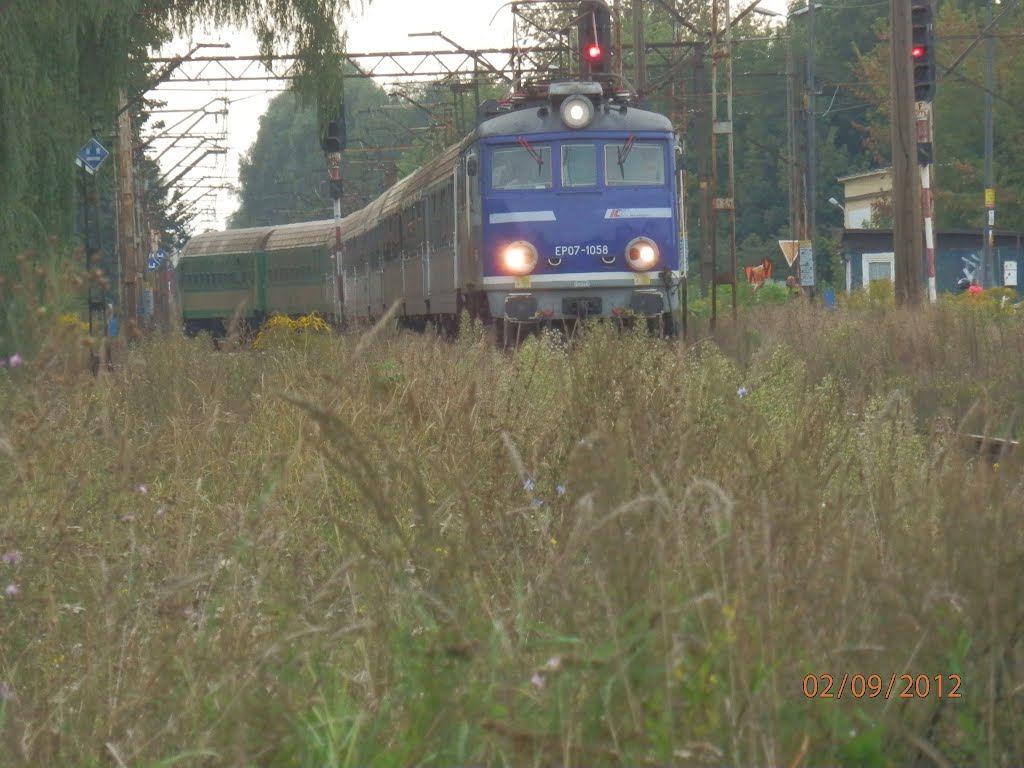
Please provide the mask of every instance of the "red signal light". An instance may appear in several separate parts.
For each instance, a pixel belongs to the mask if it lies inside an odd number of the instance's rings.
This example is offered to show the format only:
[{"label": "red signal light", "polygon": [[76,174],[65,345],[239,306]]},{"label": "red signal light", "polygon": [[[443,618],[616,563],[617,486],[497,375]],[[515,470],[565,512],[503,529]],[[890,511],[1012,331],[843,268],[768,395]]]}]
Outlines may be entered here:
[{"label": "red signal light", "polygon": [[924,56],[924,48],[919,46],[912,49],[912,58],[920,58]]},{"label": "red signal light", "polygon": [[595,45],[590,45],[587,49],[587,54],[588,58],[593,59],[599,58],[602,54],[602,50],[599,45],[593,44]]}]

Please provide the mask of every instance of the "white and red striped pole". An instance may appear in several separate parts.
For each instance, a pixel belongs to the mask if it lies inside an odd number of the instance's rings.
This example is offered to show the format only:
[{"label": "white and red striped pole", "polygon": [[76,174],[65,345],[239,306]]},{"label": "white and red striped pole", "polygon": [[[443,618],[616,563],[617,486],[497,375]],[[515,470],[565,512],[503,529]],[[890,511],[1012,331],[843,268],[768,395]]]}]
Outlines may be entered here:
[{"label": "white and red striped pole", "polygon": [[335,231],[334,252],[332,256],[334,263],[334,274],[331,289],[334,295],[335,319],[339,325],[343,324],[345,311],[345,288],[341,230],[341,201],[343,190],[341,163],[341,153],[346,148],[347,137],[344,102],[339,104],[336,118],[330,121],[326,133],[321,140],[321,145],[326,155],[330,184],[330,192],[334,203],[333,208]]},{"label": "white and red striped pole", "polygon": [[334,298],[335,312],[338,324],[342,322],[344,310],[344,270],[342,250],[341,221],[341,196],[342,192],[341,165],[341,151],[328,153],[328,168],[331,185],[331,193],[333,200],[333,210],[335,229],[334,263],[335,275]]},{"label": "white and red striped pole", "polygon": [[934,223],[935,207],[934,202],[933,167],[934,163],[933,150],[932,102],[919,100],[916,104],[916,117],[918,156],[921,178],[921,198],[924,223],[926,269],[929,301],[934,304],[937,300],[935,257],[935,236]]}]

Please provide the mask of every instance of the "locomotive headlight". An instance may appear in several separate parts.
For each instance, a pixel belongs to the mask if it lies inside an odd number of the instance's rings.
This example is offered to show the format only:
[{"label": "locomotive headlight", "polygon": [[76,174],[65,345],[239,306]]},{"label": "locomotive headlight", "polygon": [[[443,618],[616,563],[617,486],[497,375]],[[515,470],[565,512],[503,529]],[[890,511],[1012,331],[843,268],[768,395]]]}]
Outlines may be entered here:
[{"label": "locomotive headlight", "polygon": [[525,275],[531,273],[537,265],[538,255],[533,245],[525,241],[516,241],[505,247],[501,253],[501,264],[507,272],[517,275]]},{"label": "locomotive headlight", "polygon": [[630,267],[637,271],[647,271],[656,267],[660,260],[660,254],[657,245],[650,239],[643,237],[638,237],[629,242],[626,248],[626,260]]},{"label": "locomotive headlight", "polygon": [[581,96],[571,96],[564,101],[561,107],[560,113],[562,121],[569,129],[581,129],[587,127],[593,119],[594,113],[594,106],[588,98]]}]

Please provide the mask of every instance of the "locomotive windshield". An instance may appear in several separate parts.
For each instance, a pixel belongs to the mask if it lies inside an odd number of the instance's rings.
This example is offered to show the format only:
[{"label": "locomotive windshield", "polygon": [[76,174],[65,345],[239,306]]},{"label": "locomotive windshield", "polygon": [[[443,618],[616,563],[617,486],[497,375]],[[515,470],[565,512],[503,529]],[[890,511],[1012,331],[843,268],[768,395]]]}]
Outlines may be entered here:
[{"label": "locomotive windshield", "polygon": [[551,144],[532,144],[524,140],[514,148],[495,149],[492,154],[491,185],[493,189],[548,189],[552,187]]},{"label": "locomotive windshield", "polygon": [[561,147],[561,182],[563,187],[595,186],[597,182],[596,157],[596,147],[592,144],[566,144]]},{"label": "locomotive windshield", "polygon": [[664,148],[662,144],[654,143],[634,142],[631,137],[621,144],[605,144],[605,183],[610,186],[623,185],[660,185],[665,183],[665,171]]},{"label": "locomotive windshield", "polygon": [[491,153],[491,190],[552,189],[554,180],[554,171],[558,171],[560,187],[566,188],[596,187],[600,182],[599,152],[603,147],[604,181],[605,186],[662,186],[666,181],[665,145],[661,142],[639,141],[631,136],[623,141],[618,140],[593,143],[564,143],[556,147],[557,168],[552,167],[553,147],[551,143],[532,143],[524,137],[514,146],[495,147]]}]

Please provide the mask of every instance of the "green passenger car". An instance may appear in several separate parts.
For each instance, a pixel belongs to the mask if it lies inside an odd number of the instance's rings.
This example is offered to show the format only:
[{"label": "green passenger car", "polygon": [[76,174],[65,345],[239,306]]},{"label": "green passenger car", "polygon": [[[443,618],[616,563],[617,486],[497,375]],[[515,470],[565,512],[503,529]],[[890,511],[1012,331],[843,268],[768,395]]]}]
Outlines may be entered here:
[{"label": "green passenger car", "polygon": [[296,316],[318,312],[327,322],[336,323],[340,315],[339,285],[334,260],[335,225],[333,220],[203,233],[192,237],[181,252],[177,267],[181,309],[185,332],[193,334],[206,330],[216,335],[223,334],[234,320],[255,329],[270,315],[275,313]]},{"label": "green passenger car", "polygon": [[316,312],[330,322],[335,322],[340,312],[340,305],[337,298],[337,280],[334,256],[335,226],[332,220],[283,225],[274,228],[264,246],[266,278],[265,313],[298,316]]}]

